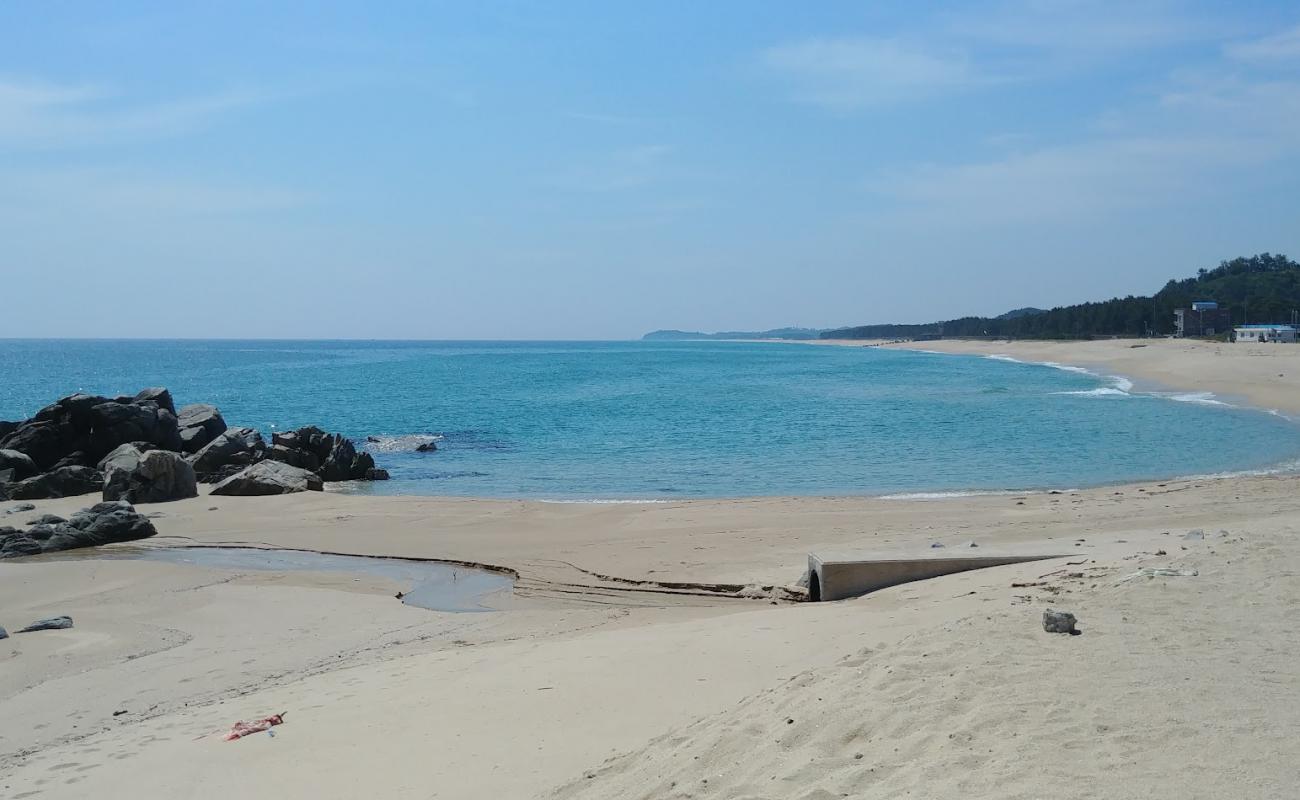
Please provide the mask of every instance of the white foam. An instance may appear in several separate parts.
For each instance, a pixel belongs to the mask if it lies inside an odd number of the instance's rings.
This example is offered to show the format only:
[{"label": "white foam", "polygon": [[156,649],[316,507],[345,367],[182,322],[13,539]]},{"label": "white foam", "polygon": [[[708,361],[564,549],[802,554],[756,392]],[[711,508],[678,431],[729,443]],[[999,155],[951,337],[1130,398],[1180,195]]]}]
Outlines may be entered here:
[{"label": "white foam", "polygon": [[1011,363],[1027,363],[1016,358],[1002,354],[991,354],[983,356],[986,359]]},{"label": "white foam", "polygon": [[536,502],[552,504],[584,504],[607,505],[667,504],[680,501],[665,499],[540,499]]},{"label": "white foam", "polygon": [[1054,392],[1050,394],[1057,395],[1090,396],[1112,396],[1129,397],[1131,396],[1128,392],[1118,388],[1110,387],[1101,387],[1089,390],[1065,391]]},{"label": "white foam", "polygon": [[965,491],[929,492],[903,493],[880,496],[876,499],[887,500],[938,500],[969,497],[992,496],[1021,496],[1042,493],[1038,490],[1026,491],[998,490],[969,490]]},{"label": "white foam", "polygon": [[1153,393],[1157,396],[1174,401],[1231,407],[1231,404],[1216,399],[1212,392],[1192,392],[1190,393]]},{"label": "white foam", "polygon": [[378,441],[367,440],[364,444],[366,449],[373,452],[387,453],[396,452],[413,452],[419,445],[440,442],[444,438],[440,435],[426,434],[406,434],[408,435],[384,436],[378,436],[370,437]]}]

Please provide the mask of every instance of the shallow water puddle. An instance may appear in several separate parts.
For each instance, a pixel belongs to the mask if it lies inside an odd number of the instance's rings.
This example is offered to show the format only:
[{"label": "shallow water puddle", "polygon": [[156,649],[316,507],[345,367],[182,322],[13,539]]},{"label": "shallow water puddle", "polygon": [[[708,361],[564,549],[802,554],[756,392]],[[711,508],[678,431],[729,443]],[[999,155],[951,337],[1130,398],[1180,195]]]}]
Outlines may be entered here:
[{"label": "shallow water puddle", "polygon": [[403,595],[402,602],[416,607],[445,612],[478,612],[495,610],[484,604],[490,595],[513,590],[514,580],[510,575],[471,567],[428,561],[328,554],[307,551],[236,547],[119,547],[101,549],[92,557],[89,552],[61,554],[66,557],[152,561],[227,570],[302,571],[368,575],[410,584],[412,588]]}]

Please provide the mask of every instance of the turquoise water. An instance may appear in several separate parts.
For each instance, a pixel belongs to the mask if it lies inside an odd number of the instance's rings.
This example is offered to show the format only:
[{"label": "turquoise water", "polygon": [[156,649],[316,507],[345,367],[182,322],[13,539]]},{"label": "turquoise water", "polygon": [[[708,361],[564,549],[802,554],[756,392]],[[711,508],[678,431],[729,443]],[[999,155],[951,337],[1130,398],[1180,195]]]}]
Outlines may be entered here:
[{"label": "turquoise water", "polygon": [[[273,431],[312,423],[357,438],[378,437],[370,446],[394,480],[358,487],[360,491],[558,499],[667,499],[698,496],[881,494],[1065,487],[1272,467],[1300,456],[1300,427],[1274,415],[1213,404],[1192,395],[1177,400],[1127,391],[1121,381],[1062,369],[987,359],[878,349],[726,342],[604,343],[101,341],[0,340],[0,419],[21,419],[58,396],[77,390],[112,395],[151,385],[168,385],[179,404],[202,401],[218,404],[229,423]],[[415,443],[436,438],[439,451],[411,453]]]}]

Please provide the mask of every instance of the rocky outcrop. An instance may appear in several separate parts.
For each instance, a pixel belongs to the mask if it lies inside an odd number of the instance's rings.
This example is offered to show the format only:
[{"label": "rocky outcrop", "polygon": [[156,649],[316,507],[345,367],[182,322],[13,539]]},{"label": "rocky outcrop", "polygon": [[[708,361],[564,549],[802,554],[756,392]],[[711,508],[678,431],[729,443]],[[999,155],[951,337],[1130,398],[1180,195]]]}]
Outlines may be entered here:
[{"label": "rocky outcrop", "polygon": [[[169,390],[153,386],[130,396],[107,397],[81,393],[64,397],[20,423],[0,423],[0,499],[43,499],[100,491],[108,498],[128,498],[137,503],[191,496],[188,478],[191,470],[199,481],[218,482],[266,459],[303,469],[327,481],[387,479],[387,472],[376,467],[371,454],[358,450],[348,438],[313,427],[276,435],[270,448],[254,428],[228,428],[218,408],[205,404],[187,405],[177,410]],[[189,470],[169,456],[144,457],[147,452],[186,454]],[[115,477],[110,487],[101,482],[111,471]],[[140,472],[147,460],[149,470]]]},{"label": "rocky outcrop", "polygon": [[211,495],[251,496],[274,495],[308,491],[321,491],[324,483],[319,476],[310,471],[281,462],[266,460],[249,467],[217,484],[211,491]]},{"label": "rocky outcrop", "polygon": [[386,471],[376,471],[373,457],[367,452],[357,451],[352,441],[339,434],[330,434],[312,425],[294,431],[273,434],[271,450],[267,452],[267,458],[315,472],[324,481],[364,480],[381,480],[386,478],[370,477]]},{"label": "rocky outcrop", "polygon": [[6,490],[10,499],[20,500],[70,497],[100,491],[103,484],[103,474],[91,467],[77,466],[65,466],[54,469],[49,472],[7,485]]},{"label": "rocky outcrop", "polygon": [[201,481],[208,482],[219,481],[263,459],[266,451],[266,445],[260,433],[253,428],[233,428],[222,433],[189,458],[190,462]]},{"label": "rocky outcrop", "polygon": [[180,454],[164,450],[141,452],[130,445],[123,445],[108,458],[103,483],[103,497],[105,501],[123,500],[133,503],[156,503],[188,498],[197,496],[197,485],[195,470]]},{"label": "rocky outcrop", "polygon": [[227,425],[219,410],[214,406],[200,403],[187,405],[181,408],[177,413],[182,452],[195,453],[227,430]]},{"label": "rocky outcrop", "polygon": [[0,558],[17,557],[147,538],[156,534],[156,530],[150,520],[137,512],[128,502],[103,502],[79,511],[65,521],[35,524],[24,530],[8,527],[0,528]]}]

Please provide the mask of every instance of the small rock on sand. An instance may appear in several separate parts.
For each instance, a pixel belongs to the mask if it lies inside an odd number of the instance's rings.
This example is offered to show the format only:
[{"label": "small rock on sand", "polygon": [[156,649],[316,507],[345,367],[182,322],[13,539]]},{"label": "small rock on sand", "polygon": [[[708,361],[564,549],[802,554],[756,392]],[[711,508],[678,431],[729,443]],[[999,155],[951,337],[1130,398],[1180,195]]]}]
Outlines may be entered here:
[{"label": "small rock on sand", "polygon": [[34,632],[38,631],[49,630],[69,629],[73,627],[73,620],[68,616],[59,616],[36,621],[26,627],[19,630],[18,633]]},{"label": "small rock on sand", "polygon": [[9,637],[8,632],[0,625],[0,641]]},{"label": "small rock on sand", "polygon": [[1067,633],[1073,635],[1079,633],[1076,629],[1077,618],[1070,612],[1060,612],[1049,609],[1043,612],[1043,627],[1046,632],[1053,633]]}]

